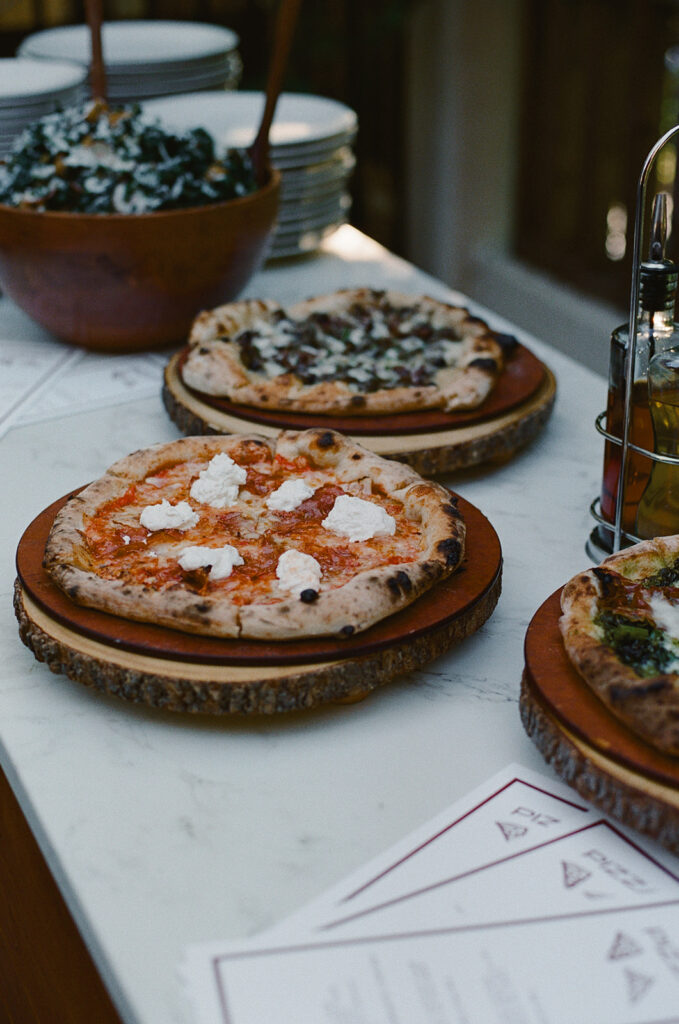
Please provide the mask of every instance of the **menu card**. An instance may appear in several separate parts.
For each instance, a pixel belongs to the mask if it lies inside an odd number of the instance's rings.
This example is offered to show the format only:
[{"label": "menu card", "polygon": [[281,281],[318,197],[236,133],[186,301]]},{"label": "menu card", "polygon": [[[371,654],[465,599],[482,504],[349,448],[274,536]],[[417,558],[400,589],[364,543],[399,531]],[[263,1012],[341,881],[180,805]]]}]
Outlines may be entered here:
[{"label": "menu card", "polygon": [[434,1024],[649,1024],[679,1011],[679,859],[609,820],[561,783],[517,765],[512,765],[275,927],[251,940],[191,946],[181,969],[200,1024]]}]

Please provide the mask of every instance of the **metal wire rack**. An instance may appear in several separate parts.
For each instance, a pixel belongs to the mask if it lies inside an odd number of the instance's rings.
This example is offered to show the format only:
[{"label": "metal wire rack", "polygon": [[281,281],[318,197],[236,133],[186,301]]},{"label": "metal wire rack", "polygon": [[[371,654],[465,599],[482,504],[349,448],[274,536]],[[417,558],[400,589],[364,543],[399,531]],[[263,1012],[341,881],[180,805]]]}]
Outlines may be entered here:
[{"label": "metal wire rack", "polygon": [[[610,432],[604,424],[606,411],[600,412],[595,421],[595,428],[609,443],[622,447],[616,499],[615,520],[612,524],[602,516],[599,497],[595,498],[590,507],[590,512],[598,525],[592,531],[586,544],[586,549],[589,556],[599,562],[606,556],[642,539],[621,528],[627,481],[627,470],[629,454],[633,451],[653,461],[676,465],[679,469],[679,458],[638,446],[630,440],[631,408],[637,342],[641,253],[645,229],[648,181],[659,153],[679,132],[678,124],[665,133],[650,150],[643,165],[637,188],[632,263],[633,271],[630,304],[628,342],[625,357],[625,385],[623,405],[623,429],[620,437]],[[612,549],[605,547],[600,538],[601,526],[612,539]]]}]

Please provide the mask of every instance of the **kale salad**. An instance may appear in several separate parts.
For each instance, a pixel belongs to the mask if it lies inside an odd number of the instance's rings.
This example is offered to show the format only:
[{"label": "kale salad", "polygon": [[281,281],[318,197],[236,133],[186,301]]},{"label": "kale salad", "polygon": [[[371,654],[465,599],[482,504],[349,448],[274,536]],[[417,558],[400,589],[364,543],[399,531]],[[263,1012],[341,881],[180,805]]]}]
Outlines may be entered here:
[{"label": "kale salad", "polygon": [[138,214],[200,206],[247,195],[257,189],[253,167],[246,151],[231,149],[218,157],[212,136],[200,127],[179,134],[165,130],[159,122],[144,116],[139,105],[111,107],[100,101],[94,101],[49,114],[29,126],[17,139],[0,166],[0,204],[40,211],[89,213]]}]

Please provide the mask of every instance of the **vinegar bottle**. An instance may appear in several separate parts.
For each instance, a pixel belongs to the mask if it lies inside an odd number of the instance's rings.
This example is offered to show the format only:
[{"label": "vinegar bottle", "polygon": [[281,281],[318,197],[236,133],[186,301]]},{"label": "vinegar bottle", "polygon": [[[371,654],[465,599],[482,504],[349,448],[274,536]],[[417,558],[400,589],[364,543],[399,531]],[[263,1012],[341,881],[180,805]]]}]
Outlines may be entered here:
[{"label": "vinegar bottle", "polygon": [[[654,449],[657,454],[679,457],[679,348],[674,348],[653,357],[649,365],[648,378],[649,401],[654,430]],[[637,515],[636,535],[643,539],[679,533],[679,465],[657,461],[653,465],[648,483],[641,498]]]},{"label": "vinegar bottle", "polygon": [[[659,193],[654,201],[649,257],[639,268],[639,305],[631,398],[628,440],[638,446],[652,451],[654,447],[653,425],[649,403],[647,376],[649,363],[655,354],[674,346],[679,347],[679,327],[673,320],[678,278],[677,266],[665,256],[667,232],[667,194]],[[629,343],[629,324],[623,324],[614,330],[611,339],[606,420],[607,431],[615,437],[623,438],[627,363]],[[628,448],[622,514],[622,531],[635,535],[638,506],[650,477],[654,462],[649,458]],[[622,445],[606,440],[605,445],[600,507],[603,519],[614,526],[620,485]],[[600,525],[597,532],[600,544],[608,551],[613,550],[613,530]]]}]

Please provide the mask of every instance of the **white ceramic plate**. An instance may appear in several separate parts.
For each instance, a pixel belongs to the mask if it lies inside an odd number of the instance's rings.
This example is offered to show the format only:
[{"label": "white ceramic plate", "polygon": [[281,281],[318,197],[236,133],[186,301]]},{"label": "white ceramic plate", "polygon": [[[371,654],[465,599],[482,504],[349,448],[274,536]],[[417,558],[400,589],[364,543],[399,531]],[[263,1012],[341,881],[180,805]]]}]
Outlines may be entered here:
[{"label": "white ceramic plate", "polygon": [[306,229],[317,229],[335,221],[340,217],[347,214],[352,202],[348,194],[343,193],[329,202],[324,201],[317,204],[282,204],[279,210],[278,231],[282,233],[293,231],[299,232]]},{"label": "white ceramic plate", "polygon": [[115,103],[142,102],[160,97],[175,96],[185,91],[195,92],[201,90],[211,91],[218,87],[221,91],[236,88],[241,74],[228,67],[218,75],[194,76],[189,80],[161,78],[151,80],[144,78],[126,78],[124,81],[107,76],[107,92],[110,101]]},{"label": "white ceramic plate", "polygon": [[342,224],[347,222],[345,218],[323,228],[290,235],[277,235],[273,242],[268,259],[278,259],[310,255],[318,250],[324,240],[334,233]]},{"label": "white ceramic plate", "polygon": [[[259,92],[238,91],[188,94],[147,103],[144,108],[178,130],[199,126],[206,128],[220,145],[227,147],[246,147],[252,142],[261,118],[265,96]],[[338,101],[306,94],[284,93],[279,98],[270,135],[272,158],[278,158],[279,151],[287,161],[290,154],[299,153],[301,146],[309,147],[314,144],[324,153],[354,137],[357,127],[357,117],[354,111]]]},{"label": "white ceramic plate", "polygon": [[25,123],[36,119],[53,110],[78,104],[89,96],[89,88],[85,84],[74,89],[46,95],[33,104],[25,104],[5,106],[0,103],[0,119],[5,123]]},{"label": "white ceramic plate", "polygon": [[27,106],[37,106],[45,97],[79,87],[86,81],[87,73],[80,65],[63,61],[46,63],[26,58],[1,58],[0,63],[0,106],[22,107]]},{"label": "white ceramic plate", "polygon": [[347,173],[337,179],[312,184],[308,184],[304,187],[298,187],[294,184],[289,187],[285,173],[283,172],[281,186],[281,201],[288,203],[314,201],[338,194],[348,189],[352,174]]},{"label": "white ceramic plate", "polygon": [[342,135],[329,140],[327,144],[310,146],[301,146],[294,150],[280,152],[278,148],[272,146],[271,158],[274,165],[281,170],[292,173],[306,170],[309,166],[327,162],[335,156],[339,149],[351,146],[355,139],[355,135]]},{"label": "white ceramic plate", "polygon": [[241,61],[239,51],[234,50],[213,55],[198,62],[185,62],[175,65],[160,63],[141,64],[130,67],[113,64],[107,64],[107,71],[111,78],[120,82],[138,79],[151,80],[159,79],[166,80],[177,80],[194,76],[213,74]]},{"label": "white ceramic plate", "polygon": [[[166,21],[124,20],[104,23],[102,27],[102,47],[105,64],[134,70],[135,66],[155,63],[185,65],[191,62],[198,63],[217,54],[234,50],[239,44],[239,37],[230,29],[219,26],[192,22]],[[48,59],[74,60],[89,65],[91,51],[89,27],[84,24],[55,27],[31,34],[20,44],[19,55]]]},{"label": "white ceramic plate", "polygon": [[340,148],[333,153],[330,159],[317,163],[312,163],[299,168],[286,169],[284,185],[291,193],[310,193],[347,179],[354,170],[356,163],[356,158],[350,147],[346,146]]}]

